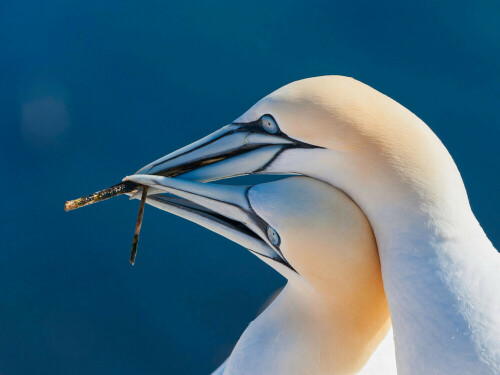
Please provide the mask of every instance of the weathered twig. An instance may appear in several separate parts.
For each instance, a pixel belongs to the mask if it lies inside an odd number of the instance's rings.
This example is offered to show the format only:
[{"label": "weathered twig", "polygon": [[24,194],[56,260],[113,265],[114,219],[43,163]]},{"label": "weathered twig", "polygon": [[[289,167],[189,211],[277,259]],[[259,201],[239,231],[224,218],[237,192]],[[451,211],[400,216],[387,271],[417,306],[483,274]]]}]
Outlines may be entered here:
[{"label": "weathered twig", "polygon": [[66,202],[64,209],[67,211],[73,210],[84,206],[105,200],[119,195],[131,192],[137,189],[138,185],[134,182],[126,181],[97,192],[90,195]]},{"label": "weathered twig", "polygon": [[[133,182],[126,181],[86,196],[66,202],[64,207],[66,211],[74,210],[75,209],[111,198],[120,195],[133,192],[141,188],[141,186]],[[130,263],[134,265],[137,252],[140,231],[141,229],[148,188],[147,186],[142,186],[142,194],[136,226],[134,235],[130,257]]]},{"label": "weathered twig", "polygon": [[148,186],[143,186],[142,195],[139,209],[137,221],[131,249],[130,260],[131,265],[134,265],[137,252],[139,237],[140,232],[144,213],[144,209],[146,201],[147,196]]}]

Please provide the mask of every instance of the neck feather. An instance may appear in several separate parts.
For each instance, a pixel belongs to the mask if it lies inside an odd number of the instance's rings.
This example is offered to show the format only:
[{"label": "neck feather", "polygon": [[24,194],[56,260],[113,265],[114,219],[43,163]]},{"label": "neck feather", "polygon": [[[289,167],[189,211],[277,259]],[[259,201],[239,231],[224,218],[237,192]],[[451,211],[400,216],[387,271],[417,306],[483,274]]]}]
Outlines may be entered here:
[{"label": "neck feather", "polygon": [[447,373],[494,374],[500,372],[500,319],[495,311],[500,311],[500,295],[493,286],[499,283],[500,258],[472,213],[462,181],[454,164],[449,163],[441,169],[442,181],[434,179],[408,180],[400,184],[390,183],[396,179],[387,178],[374,194],[361,196],[356,201],[366,213],[375,233],[382,267],[382,276],[393,323],[399,374],[438,374]]},{"label": "neck feather", "polygon": [[390,328],[390,321],[387,314],[373,317],[371,326],[361,329],[347,309],[340,309],[329,304],[309,286],[304,283],[294,280],[289,282],[285,288],[272,304],[253,322],[243,334],[230,357],[226,371],[237,373],[238,368],[251,369],[253,374],[262,371],[278,374],[299,373],[333,374],[331,373],[354,374],[364,366]]},{"label": "neck feather", "polygon": [[[302,173],[329,183],[348,194],[365,213],[374,231],[380,256],[384,286],[393,322],[399,373],[404,374],[440,374],[445,373],[500,374],[500,294],[497,289],[500,284],[500,258],[472,213],[461,177],[451,157],[440,142],[424,125],[417,131],[426,133],[418,141],[410,142],[390,152],[379,147],[366,147],[356,153],[331,149],[305,151],[279,160],[283,165],[296,165],[295,172]],[[407,158],[406,152],[414,156]]]}]

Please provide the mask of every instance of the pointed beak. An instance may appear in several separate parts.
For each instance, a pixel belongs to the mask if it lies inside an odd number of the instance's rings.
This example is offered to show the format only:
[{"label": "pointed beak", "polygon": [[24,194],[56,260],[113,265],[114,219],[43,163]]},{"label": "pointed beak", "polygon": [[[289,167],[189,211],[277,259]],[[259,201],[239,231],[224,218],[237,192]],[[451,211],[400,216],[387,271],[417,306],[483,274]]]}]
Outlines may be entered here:
[{"label": "pointed beak", "polygon": [[[249,174],[285,174],[285,171],[272,171],[273,164],[285,150],[301,148],[310,149],[319,147],[304,143],[289,137],[278,129],[271,132],[264,129],[262,122],[263,117],[271,118],[271,115],[265,115],[259,120],[247,123],[235,123],[225,126],[219,130],[193,143],[167,155],[147,165],[139,170],[135,175],[155,175],[169,177],[179,177],[186,180],[206,182]],[[67,202],[64,209],[68,211],[123,194],[130,194],[136,192],[140,186],[136,183],[130,180],[86,196]],[[286,174],[296,174],[292,171],[286,171]],[[151,189],[150,195],[156,194]]]},{"label": "pointed beak", "polygon": [[[148,204],[191,221],[225,237],[246,248],[283,274],[291,270],[295,271],[282,254],[279,248],[279,241],[272,244],[267,236],[269,225],[254,212],[248,200],[248,191],[252,186],[232,186],[208,184],[152,175],[133,175],[125,178],[124,181],[129,181],[149,187],[147,200]],[[131,193],[131,199],[140,198],[141,193]]]},{"label": "pointed beak", "polygon": [[280,132],[273,134],[266,132],[260,125],[260,121],[244,124],[230,124],[211,134],[195,142],[157,160],[140,169],[136,174],[143,174],[173,177],[177,176],[187,180],[204,182],[242,175],[264,172],[269,165],[284,151],[291,148],[311,148],[315,147],[293,139]]}]

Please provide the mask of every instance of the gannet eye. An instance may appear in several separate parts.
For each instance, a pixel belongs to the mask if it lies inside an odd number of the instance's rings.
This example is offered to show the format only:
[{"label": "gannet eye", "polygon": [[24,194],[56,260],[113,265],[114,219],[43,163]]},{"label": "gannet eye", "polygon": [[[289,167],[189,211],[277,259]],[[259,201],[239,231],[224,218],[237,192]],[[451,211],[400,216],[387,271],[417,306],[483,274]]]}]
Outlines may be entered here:
[{"label": "gannet eye", "polygon": [[262,116],[261,121],[262,127],[269,133],[275,134],[278,130],[278,126],[274,119],[270,116],[264,115],[266,116]]},{"label": "gannet eye", "polygon": [[267,228],[267,236],[270,242],[274,245],[278,245],[280,241],[279,238],[279,236],[275,229],[269,226]]}]

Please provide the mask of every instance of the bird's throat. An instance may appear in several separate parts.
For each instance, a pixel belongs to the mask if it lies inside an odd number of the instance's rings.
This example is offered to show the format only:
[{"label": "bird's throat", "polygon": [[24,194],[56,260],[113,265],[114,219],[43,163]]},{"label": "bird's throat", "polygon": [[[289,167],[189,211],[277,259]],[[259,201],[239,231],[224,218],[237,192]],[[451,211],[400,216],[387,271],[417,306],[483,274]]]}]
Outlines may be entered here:
[{"label": "bird's throat", "polygon": [[289,282],[282,292],[264,312],[251,323],[238,342],[226,367],[229,374],[237,373],[237,365],[248,371],[249,367],[255,373],[287,373],[308,374],[313,369],[316,374],[330,374],[334,373],[355,374],[364,366],[390,328],[390,320],[388,316],[374,318],[371,328],[360,330],[356,321],[346,309],[340,310],[324,302],[321,297],[308,287],[299,285],[295,282]]}]

